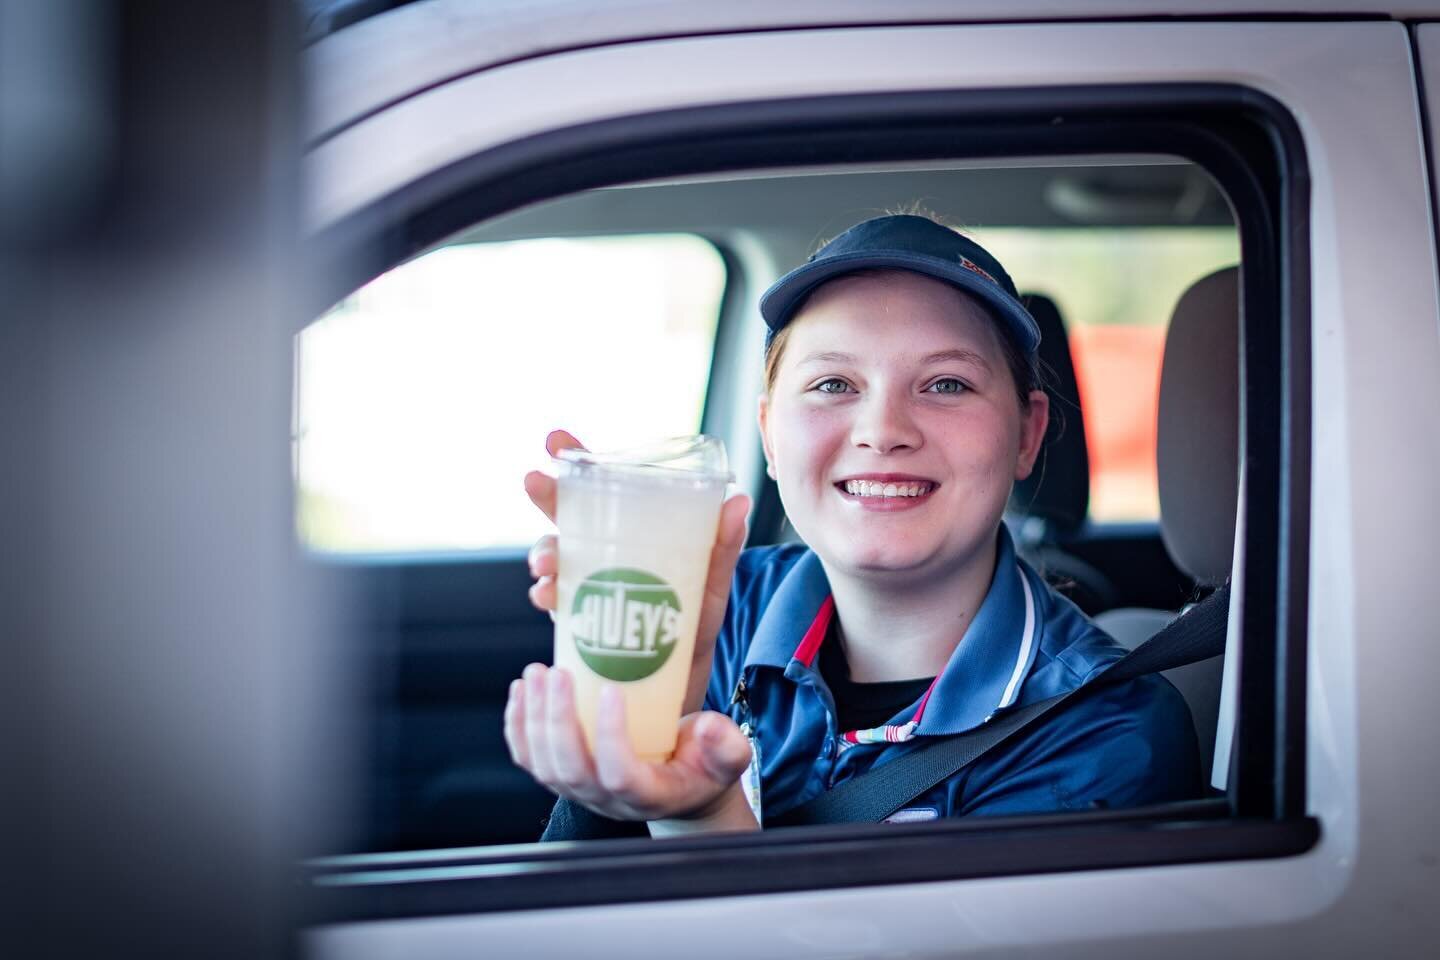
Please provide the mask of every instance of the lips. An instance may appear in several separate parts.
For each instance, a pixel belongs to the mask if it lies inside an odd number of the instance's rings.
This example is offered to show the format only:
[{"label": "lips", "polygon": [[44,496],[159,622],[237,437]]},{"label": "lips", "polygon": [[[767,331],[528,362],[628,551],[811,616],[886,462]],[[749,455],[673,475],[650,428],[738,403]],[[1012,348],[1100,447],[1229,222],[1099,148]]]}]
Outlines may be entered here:
[{"label": "lips", "polygon": [[926,500],[940,485],[932,480],[911,475],[891,474],[872,474],[847,478],[834,484],[844,498],[870,509],[902,509],[917,505]]},{"label": "lips", "polygon": [[935,485],[927,481],[886,482],[861,480],[847,480],[838,485],[848,494],[861,497],[915,497],[927,494],[933,490]]}]

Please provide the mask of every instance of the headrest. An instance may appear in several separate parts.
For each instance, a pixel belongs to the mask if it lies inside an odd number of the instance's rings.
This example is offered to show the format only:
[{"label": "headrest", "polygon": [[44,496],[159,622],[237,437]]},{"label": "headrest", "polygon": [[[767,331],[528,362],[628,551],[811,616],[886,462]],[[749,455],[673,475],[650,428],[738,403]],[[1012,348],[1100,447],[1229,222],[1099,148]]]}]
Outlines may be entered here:
[{"label": "headrest", "polygon": [[1079,400],[1077,383],[1067,335],[1058,308],[1052,299],[1039,294],[1024,294],[1021,299],[1037,323],[1041,335],[1038,356],[1049,382],[1051,397],[1050,425],[1040,458],[1030,476],[1014,485],[1009,505],[1013,514],[1044,519],[1047,537],[1075,532],[1086,519],[1089,493],[1089,470],[1085,431]]},{"label": "headrest", "polygon": [[1157,462],[1162,534],[1166,548],[1178,566],[1201,583],[1216,584],[1228,577],[1232,566],[1239,479],[1239,341],[1240,319],[1238,267],[1226,268],[1196,281],[1178,301],[1166,339],[1159,398]]}]

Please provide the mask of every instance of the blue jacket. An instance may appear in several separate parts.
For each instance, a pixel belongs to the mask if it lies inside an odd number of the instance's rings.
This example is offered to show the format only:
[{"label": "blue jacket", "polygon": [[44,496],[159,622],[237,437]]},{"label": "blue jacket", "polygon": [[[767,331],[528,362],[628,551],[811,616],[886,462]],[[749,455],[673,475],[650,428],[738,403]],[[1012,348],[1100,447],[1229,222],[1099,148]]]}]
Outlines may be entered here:
[{"label": "blue jacket", "polygon": [[[750,731],[758,749],[763,815],[777,815],[850,778],[895,759],[929,739],[969,731],[1001,711],[1035,702],[1077,687],[1126,652],[1017,557],[1007,531],[1000,528],[996,572],[986,598],[942,672],[926,694],[884,726],[868,731],[839,731],[832,697],[819,672],[817,655],[834,613],[828,583],[818,558],[800,543],[751,549],[739,559],[704,707],[727,713]],[[954,816],[1033,813],[1066,809],[1134,806],[1192,798],[1200,794],[1200,763],[1193,724],[1182,696],[1160,676],[1147,676],[1069,706],[1034,730],[995,749],[909,805],[892,819],[915,820]],[[742,677],[745,689],[740,702],[732,702]]]}]

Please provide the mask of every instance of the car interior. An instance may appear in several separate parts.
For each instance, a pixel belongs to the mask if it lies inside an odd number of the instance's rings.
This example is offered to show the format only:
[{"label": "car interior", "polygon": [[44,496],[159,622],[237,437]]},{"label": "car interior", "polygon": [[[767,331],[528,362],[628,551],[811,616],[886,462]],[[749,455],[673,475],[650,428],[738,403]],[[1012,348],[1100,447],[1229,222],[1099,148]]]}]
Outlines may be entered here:
[{"label": "car interior", "polygon": [[[1230,576],[1236,527],[1239,432],[1239,238],[1227,196],[1200,166],[1170,155],[1114,155],[762,169],[595,188],[518,209],[451,236],[349,296],[298,337],[295,449],[299,533],[313,560],[351,599],[353,640],[366,651],[365,727],[358,746],[368,788],[347,853],[527,843],[538,839],[554,799],[509,761],[500,730],[508,684],[528,662],[551,660],[551,622],[529,604],[526,549],[543,528],[519,488],[524,470],[543,465],[544,429],[595,420],[598,446],[701,430],[724,439],[740,487],[753,495],[751,546],[792,538],[774,483],[764,475],[754,417],[764,334],[755,301],[770,282],[854,222],[888,212],[925,212],[978,238],[1007,266],[1042,329],[1042,358],[1054,412],[1043,458],[1031,477],[1015,486],[1006,520],[1024,558],[1124,645],[1133,647]],[[1196,722],[1207,783],[1217,740],[1226,752],[1218,658],[1170,672]],[[624,256],[649,256],[676,237],[684,240],[622,282]],[[375,518],[393,506],[418,520],[413,528]]]}]

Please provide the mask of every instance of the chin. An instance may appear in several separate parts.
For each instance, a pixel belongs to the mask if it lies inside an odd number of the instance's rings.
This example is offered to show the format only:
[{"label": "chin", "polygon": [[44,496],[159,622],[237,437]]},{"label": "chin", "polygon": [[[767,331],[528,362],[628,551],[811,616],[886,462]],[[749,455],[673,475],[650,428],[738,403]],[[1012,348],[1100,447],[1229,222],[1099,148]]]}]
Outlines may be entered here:
[{"label": "chin", "polygon": [[875,574],[894,573],[898,574],[913,571],[923,566],[930,556],[922,551],[897,549],[894,544],[878,545],[868,549],[857,549],[853,544],[837,558],[841,567],[858,573]]}]

